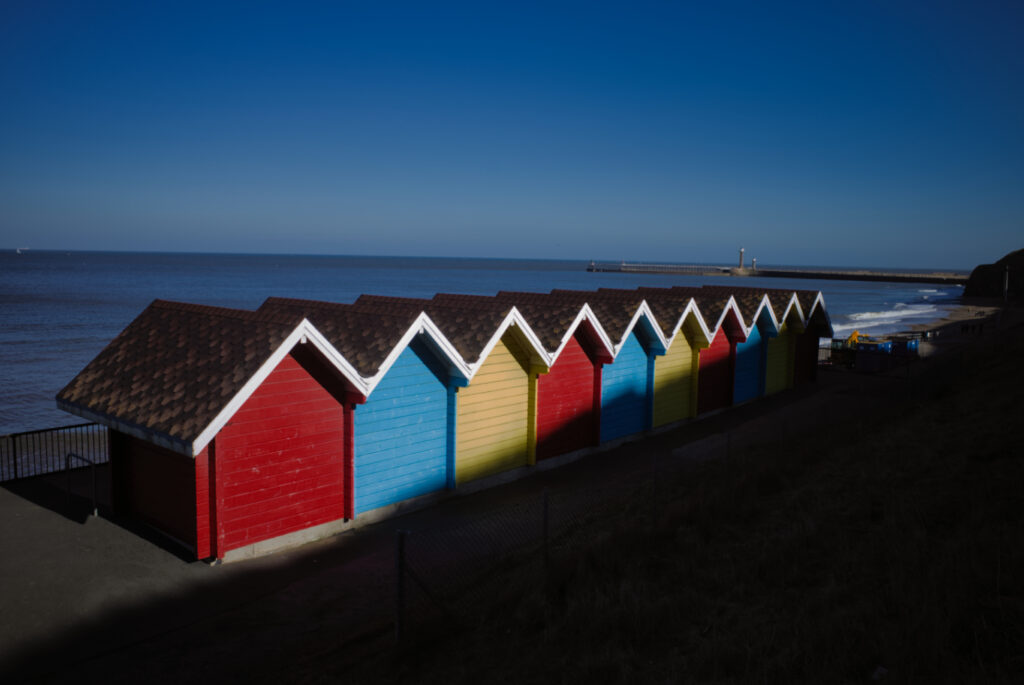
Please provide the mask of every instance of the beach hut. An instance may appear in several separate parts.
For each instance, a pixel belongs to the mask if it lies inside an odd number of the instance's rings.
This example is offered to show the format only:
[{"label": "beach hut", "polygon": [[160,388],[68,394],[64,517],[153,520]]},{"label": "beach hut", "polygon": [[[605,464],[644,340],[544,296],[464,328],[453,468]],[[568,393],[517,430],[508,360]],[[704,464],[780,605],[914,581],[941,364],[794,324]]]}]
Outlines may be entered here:
[{"label": "beach hut", "polygon": [[793,291],[777,290],[769,290],[768,294],[778,326],[778,335],[768,341],[766,364],[766,394],[773,394],[793,387],[795,378],[796,346],[798,336],[804,332],[804,319],[797,296]]},{"label": "beach hut", "polygon": [[534,463],[536,459],[536,404],[538,376],[548,370],[547,359],[541,344],[522,316],[514,306],[491,297],[448,294],[439,294],[430,300],[361,296],[354,304],[359,307],[387,301],[391,307],[405,306],[422,307],[450,341],[466,364],[469,374],[469,384],[458,390],[455,424],[455,485],[461,484]]},{"label": "beach hut", "polygon": [[496,299],[513,304],[522,314],[540,341],[550,361],[549,370],[538,377],[536,417],[536,458],[541,460],[599,445],[602,366],[613,361],[611,343],[588,305],[579,303],[576,297],[564,298],[554,294],[511,292],[499,292]]},{"label": "beach hut", "polygon": [[353,418],[353,496],[355,516],[454,486],[454,464],[456,389],[467,384],[469,372],[451,344],[422,310],[408,307],[360,306],[270,297],[259,311],[299,314],[311,321],[366,381],[367,393],[365,402],[356,407]]},{"label": "beach hut", "polygon": [[653,389],[653,407],[652,426],[658,427],[696,416],[698,383],[699,352],[710,344],[709,334],[692,296],[667,288],[641,287],[636,290],[644,297],[661,329],[666,343],[666,353],[655,358]]},{"label": "beach hut", "polygon": [[805,315],[804,332],[797,336],[794,352],[794,385],[798,386],[815,381],[817,377],[820,338],[832,339],[833,335],[833,327],[824,302],[824,297],[820,291],[796,291],[797,298]]},{"label": "beach hut", "polygon": [[742,316],[732,296],[717,290],[694,289],[693,296],[708,328],[711,341],[708,347],[700,350],[698,377],[698,413],[703,414],[730,406],[734,400],[734,394],[737,345],[746,341],[746,330],[742,320]]},{"label": "beach hut", "polygon": [[604,443],[640,433],[652,427],[653,412],[654,357],[665,353],[665,342],[657,323],[642,295],[632,291],[622,293],[609,291],[587,292],[562,290],[553,290],[551,294],[589,305],[612,344],[613,361],[602,368],[601,393],[600,442]]},{"label": "beach hut", "polygon": [[274,540],[328,534],[353,515],[351,468],[352,410],[364,398],[366,387],[354,369],[307,319],[164,301],[153,302],[57,395],[58,408],[109,427],[112,499],[116,511],[144,521],[185,547],[197,558],[221,558]]}]

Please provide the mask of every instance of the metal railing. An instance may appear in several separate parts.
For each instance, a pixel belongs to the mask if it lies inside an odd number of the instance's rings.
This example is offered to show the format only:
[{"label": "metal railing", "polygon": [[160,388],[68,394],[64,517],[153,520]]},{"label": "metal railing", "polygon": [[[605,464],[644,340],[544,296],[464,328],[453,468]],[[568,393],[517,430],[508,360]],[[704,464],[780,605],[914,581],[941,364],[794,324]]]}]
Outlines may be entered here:
[{"label": "metal railing", "polygon": [[70,468],[69,452],[84,461],[95,464],[106,463],[108,459],[108,434],[107,427],[93,423],[22,432],[0,436],[0,483],[50,473],[65,471]]}]

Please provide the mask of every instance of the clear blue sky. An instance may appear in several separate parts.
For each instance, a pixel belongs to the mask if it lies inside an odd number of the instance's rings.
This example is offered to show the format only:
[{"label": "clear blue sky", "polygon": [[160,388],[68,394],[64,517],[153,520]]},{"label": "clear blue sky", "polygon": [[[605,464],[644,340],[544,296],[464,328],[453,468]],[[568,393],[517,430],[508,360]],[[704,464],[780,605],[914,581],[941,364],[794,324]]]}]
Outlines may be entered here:
[{"label": "clear blue sky", "polygon": [[0,246],[37,248],[576,258],[731,262],[739,246],[762,263],[969,268],[1024,246],[1024,4],[1017,2],[718,2],[540,3],[346,2],[318,3],[58,2],[5,0],[0,15]]}]

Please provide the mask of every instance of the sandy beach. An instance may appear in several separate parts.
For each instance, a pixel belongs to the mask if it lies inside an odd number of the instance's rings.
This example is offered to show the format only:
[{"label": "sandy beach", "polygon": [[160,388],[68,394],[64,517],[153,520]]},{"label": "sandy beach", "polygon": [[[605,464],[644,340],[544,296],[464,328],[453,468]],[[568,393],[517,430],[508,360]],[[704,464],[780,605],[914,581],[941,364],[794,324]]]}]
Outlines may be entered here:
[{"label": "sandy beach", "polygon": [[984,334],[987,326],[989,334],[1004,328],[1020,324],[1021,316],[1019,309],[1005,307],[1002,302],[990,299],[970,298],[948,312],[942,317],[928,323],[911,326],[905,333],[914,334],[921,334],[927,331],[935,333],[922,341],[920,351],[921,357],[926,357],[946,349],[967,343]]}]

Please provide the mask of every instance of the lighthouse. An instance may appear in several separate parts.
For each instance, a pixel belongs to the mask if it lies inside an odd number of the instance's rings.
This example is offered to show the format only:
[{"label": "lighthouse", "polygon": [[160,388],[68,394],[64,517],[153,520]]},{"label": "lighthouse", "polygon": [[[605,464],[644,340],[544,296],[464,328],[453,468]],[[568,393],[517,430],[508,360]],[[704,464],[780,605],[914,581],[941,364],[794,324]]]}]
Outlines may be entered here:
[{"label": "lighthouse", "polygon": [[742,269],[744,268],[744,254],[745,250],[741,247],[739,250],[739,268]]}]

